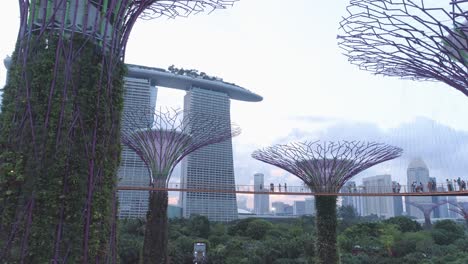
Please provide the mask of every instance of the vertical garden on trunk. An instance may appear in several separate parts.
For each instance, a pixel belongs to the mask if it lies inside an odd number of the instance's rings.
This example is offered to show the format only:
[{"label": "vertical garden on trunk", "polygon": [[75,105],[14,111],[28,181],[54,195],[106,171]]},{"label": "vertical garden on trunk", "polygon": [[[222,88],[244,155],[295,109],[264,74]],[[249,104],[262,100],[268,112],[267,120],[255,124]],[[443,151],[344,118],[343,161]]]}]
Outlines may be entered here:
[{"label": "vertical garden on trunk", "polygon": [[[45,35],[32,37],[25,42],[19,43],[13,56],[7,84],[5,88],[0,123],[0,211],[1,215],[0,228],[1,259],[24,260],[28,263],[42,263],[50,260],[76,262],[88,251],[90,258],[97,261],[105,256],[111,231],[110,223],[113,217],[112,204],[116,180],[114,176],[118,167],[120,152],[120,117],[122,108],[123,76],[125,72],[123,63],[109,61],[96,45],[78,37],[68,39]],[[111,78],[104,78],[109,68],[102,64],[115,64]],[[68,47],[72,49],[61,49],[57,46]]]}]

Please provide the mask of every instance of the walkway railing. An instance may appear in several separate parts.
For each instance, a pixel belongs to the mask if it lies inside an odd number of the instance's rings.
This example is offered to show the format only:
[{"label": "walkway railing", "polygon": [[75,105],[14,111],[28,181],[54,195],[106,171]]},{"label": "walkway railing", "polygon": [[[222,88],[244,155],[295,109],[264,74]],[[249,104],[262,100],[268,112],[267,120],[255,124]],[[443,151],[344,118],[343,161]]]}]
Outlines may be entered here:
[{"label": "walkway railing", "polygon": [[313,195],[328,196],[332,195],[345,196],[468,196],[468,191],[457,187],[456,189],[450,188],[451,190],[442,184],[433,187],[429,190],[426,188],[414,188],[403,185],[395,186],[345,186],[341,188],[340,192],[313,192],[306,186],[283,186],[275,185],[272,189],[269,185],[268,188],[261,188],[250,185],[205,185],[197,184],[186,185],[179,183],[169,183],[168,188],[156,188],[149,186],[118,186],[118,191],[159,191],[163,190],[168,191],[205,193],[230,193],[253,194],[284,195]]}]

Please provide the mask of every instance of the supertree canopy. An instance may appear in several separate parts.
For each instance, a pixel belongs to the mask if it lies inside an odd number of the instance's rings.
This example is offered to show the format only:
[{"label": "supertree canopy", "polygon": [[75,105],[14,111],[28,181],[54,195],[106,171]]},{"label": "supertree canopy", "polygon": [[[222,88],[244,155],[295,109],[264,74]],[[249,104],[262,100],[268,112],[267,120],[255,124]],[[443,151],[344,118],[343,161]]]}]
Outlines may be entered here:
[{"label": "supertree canopy", "polygon": [[298,177],[316,194],[316,212],[317,239],[316,250],[321,263],[338,263],[339,259],[336,247],[336,228],[337,224],[336,213],[336,195],[347,180],[364,170],[382,162],[401,156],[402,149],[385,144],[372,142],[368,143],[356,141],[328,142],[312,141],[314,142],[302,142],[283,145],[277,145],[256,151],[252,154],[253,158],[281,168]]},{"label": "supertree canopy", "polygon": [[16,46],[8,73],[8,82],[4,89],[2,107],[0,115],[0,263],[91,263],[116,262],[115,253],[110,247],[115,247],[116,183],[116,173],[120,158],[120,123],[123,100],[123,85],[125,48],[132,29],[138,18],[150,19],[162,16],[173,17],[226,7],[232,4],[235,0],[81,0],[20,0],[20,26]]},{"label": "supertree canopy", "polygon": [[386,76],[395,76],[408,79],[419,80],[442,81],[468,96],[468,0],[406,0],[352,0],[347,8],[348,14],[340,24],[341,33],[338,37],[340,46],[348,57],[349,61],[362,69]]},{"label": "supertree canopy", "polygon": [[466,225],[468,228],[468,202],[458,202],[450,200],[447,200],[447,204],[448,203],[452,206],[449,206],[449,210],[454,212],[458,214],[464,218],[465,220]]},{"label": "supertree canopy", "polygon": [[[177,110],[155,111],[151,109],[130,112],[124,116],[124,126],[122,130],[122,142],[133,150],[145,163],[150,173],[149,183],[154,187],[161,188],[166,188],[173,169],[185,156],[205,146],[221,142],[239,134],[240,130],[237,126],[230,123],[213,115],[192,115]],[[143,263],[167,263],[168,227],[167,213],[168,199],[168,191],[150,191],[149,203],[143,248]]]},{"label": "supertree canopy", "polygon": [[415,207],[422,211],[424,216],[425,222],[424,226],[426,229],[430,229],[432,225],[430,218],[430,216],[433,210],[442,205],[448,202],[444,201],[442,201],[435,203],[414,202],[410,201],[406,201],[407,204]]}]

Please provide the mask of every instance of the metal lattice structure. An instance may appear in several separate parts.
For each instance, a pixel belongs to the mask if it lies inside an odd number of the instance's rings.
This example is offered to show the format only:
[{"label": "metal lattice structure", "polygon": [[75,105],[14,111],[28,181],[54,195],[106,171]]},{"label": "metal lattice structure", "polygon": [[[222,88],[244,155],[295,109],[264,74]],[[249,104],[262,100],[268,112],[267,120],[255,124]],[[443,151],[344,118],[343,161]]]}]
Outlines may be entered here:
[{"label": "metal lattice structure", "polygon": [[328,142],[312,141],[314,142],[305,142],[293,143],[286,145],[277,145],[260,150],[255,151],[252,155],[253,158],[281,168],[291,173],[299,178],[315,193],[338,193],[342,186],[351,178],[360,172],[382,162],[393,159],[401,155],[402,149],[385,144],[372,142],[368,143],[356,141]]},{"label": "metal lattice structure", "polygon": [[422,212],[424,216],[425,222],[424,226],[428,229],[431,228],[432,224],[430,218],[430,216],[433,210],[442,205],[448,202],[444,201],[441,201],[437,203],[428,203],[418,202],[406,201],[406,204],[413,206],[418,209]]},{"label": "metal lattice structure", "polygon": [[298,177],[316,194],[331,194],[327,196],[315,195],[317,240],[316,247],[319,263],[326,264],[338,263],[339,259],[336,247],[336,229],[337,225],[336,208],[336,195],[347,180],[364,170],[382,162],[399,157],[402,153],[402,149],[385,144],[372,142],[368,143],[356,141],[328,142],[313,141],[307,142],[292,143],[285,145],[276,145],[260,150],[255,151],[252,155],[253,158],[283,169]]},{"label": "metal lattice structure", "polygon": [[237,0],[20,0],[20,25],[15,52],[12,57],[7,84],[4,89],[0,125],[0,230],[0,262],[37,263],[89,263],[116,262],[115,248],[109,251],[110,246],[115,247],[116,175],[120,157],[120,121],[123,102],[123,77],[125,73],[124,61],[126,46],[133,28],[138,19],[151,19],[163,16],[171,18],[186,16],[206,10],[210,11],[229,7]]},{"label": "metal lattice structure", "polygon": [[453,206],[449,206],[449,210],[454,212],[458,214],[464,218],[467,226],[468,228],[468,202],[457,202],[449,200],[446,202]]},{"label": "metal lattice structure", "polygon": [[439,81],[446,83],[468,96],[468,0],[462,0],[406,0],[352,0],[347,8],[347,15],[340,23],[339,46],[344,50],[349,61],[363,69],[380,75],[401,77],[405,79]]},{"label": "metal lattice structure", "polygon": [[[175,110],[158,111],[154,113],[153,109],[130,112],[124,116],[124,126],[122,130],[122,142],[136,152],[139,157],[145,162],[151,175],[149,181],[151,187],[167,188],[171,173],[175,166],[187,155],[205,146],[221,142],[239,134],[240,130],[237,126],[212,115],[193,115]],[[143,263],[167,263],[167,217],[168,195],[167,190],[150,192],[147,220],[143,250]]]}]

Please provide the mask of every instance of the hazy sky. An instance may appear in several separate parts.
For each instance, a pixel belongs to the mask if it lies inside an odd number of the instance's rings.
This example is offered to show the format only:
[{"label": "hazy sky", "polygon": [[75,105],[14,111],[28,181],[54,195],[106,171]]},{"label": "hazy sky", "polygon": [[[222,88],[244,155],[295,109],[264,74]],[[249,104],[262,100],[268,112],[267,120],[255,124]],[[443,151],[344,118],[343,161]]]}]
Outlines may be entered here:
[{"label": "hazy sky", "polygon": [[[345,12],[348,0],[322,1],[298,0],[285,1],[275,0],[241,0],[228,10],[218,10],[210,14],[201,13],[187,18],[161,19],[137,22],[127,47],[126,62],[134,64],[165,68],[173,64],[177,67],[197,69],[235,83],[263,96],[264,101],[256,103],[232,101],[232,120],[241,126],[243,133],[234,140],[236,180],[238,184],[253,184],[253,173],[263,172],[268,182],[296,184],[297,180],[283,171],[254,160],[249,156],[253,150],[276,143],[285,143],[296,140],[341,139],[374,140],[395,144],[404,148],[404,156],[394,161],[372,169],[359,177],[386,173],[406,185],[406,168],[413,157],[421,157],[429,167],[431,176],[436,176],[439,180],[458,177],[468,179],[468,97],[445,84],[429,82],[418,82],[375,76],[350,64],[337,45],[338,25]],[[0,59],[12,53],[17,34],[19,13],[17,1],[4,1],[0,13],[2,40],[0,44]],[[162,88],[158,92],[157,105],[164,106],[181,107],[184,92]],[[5,69],[0,66],[0,88],[5,80]]]}]

